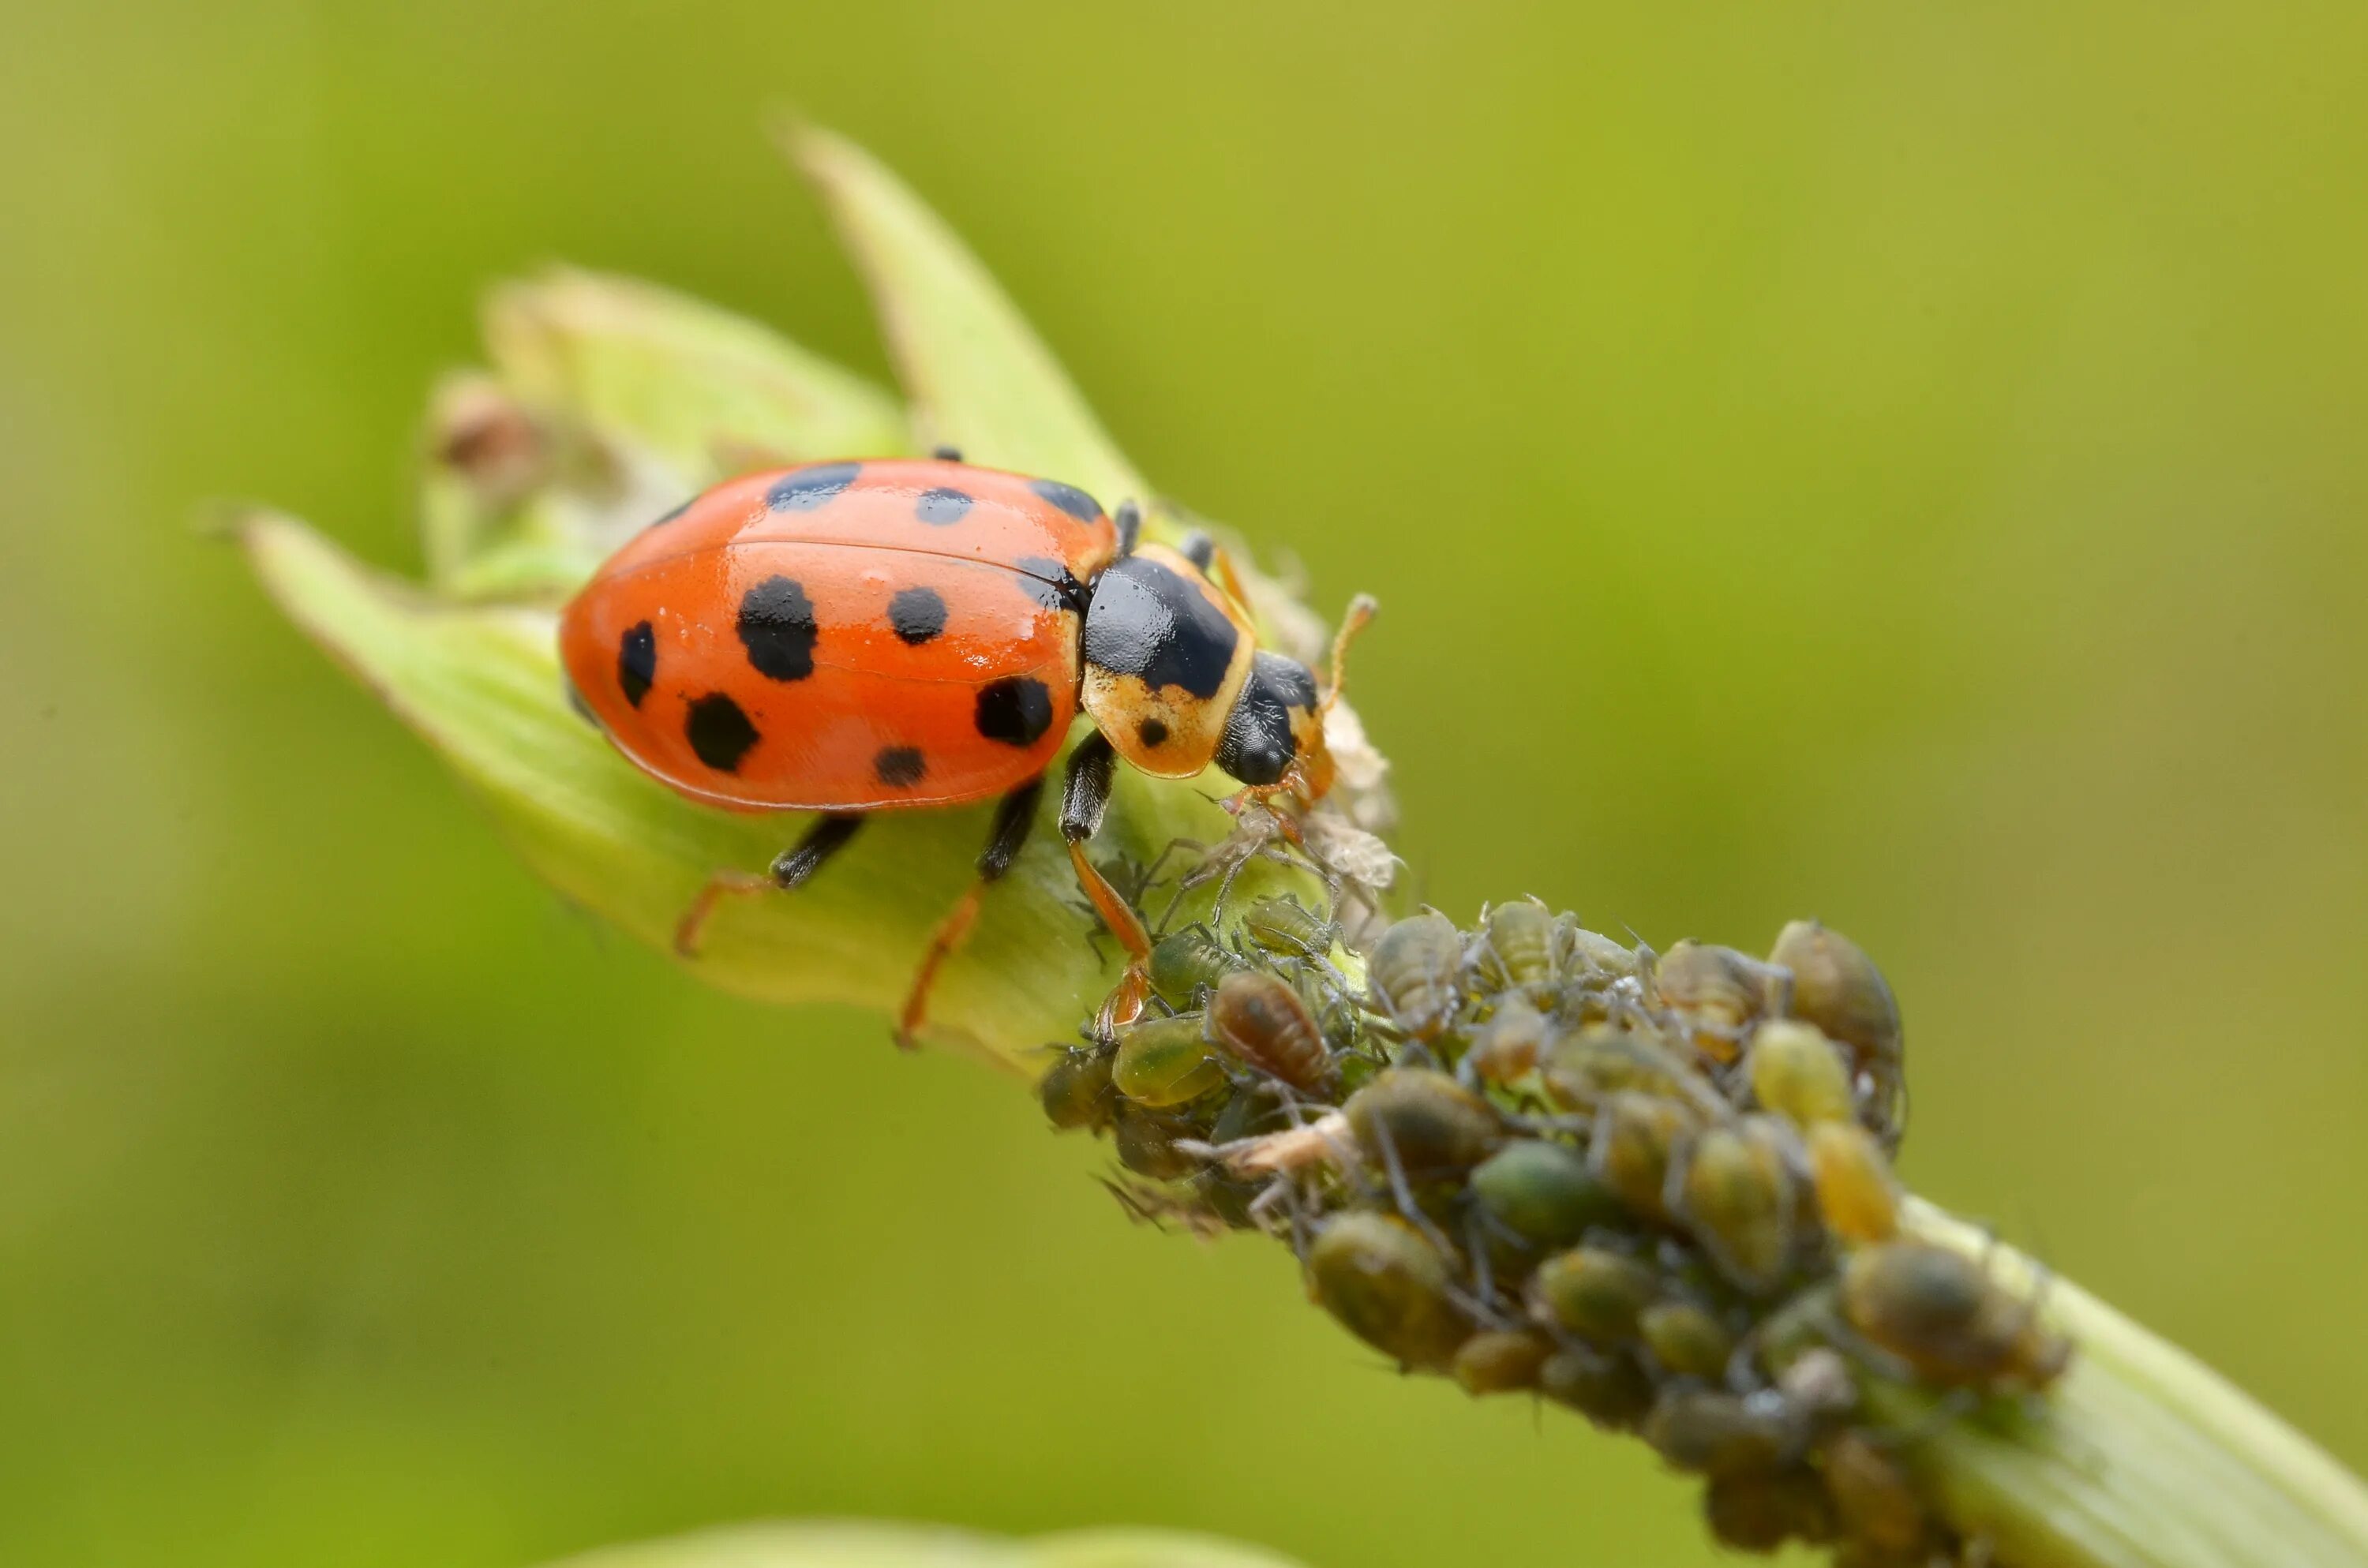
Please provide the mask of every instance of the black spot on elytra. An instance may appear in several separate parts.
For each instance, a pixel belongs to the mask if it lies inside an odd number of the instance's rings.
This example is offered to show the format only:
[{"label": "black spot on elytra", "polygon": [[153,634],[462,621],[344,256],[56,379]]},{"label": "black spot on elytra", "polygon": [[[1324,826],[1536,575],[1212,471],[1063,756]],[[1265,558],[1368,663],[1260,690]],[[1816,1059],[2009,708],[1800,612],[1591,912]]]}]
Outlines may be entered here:
[{"label": "black spot on elytra", "polygon": [[813,651],[819,634],[813,604],[798,581],[778,574],[751,587],[743,597],[737,614],[736,629],[754,669],[775,681],[795,681],[813,674]]},{"label": "black spot on elytra", "polygon": [[1015,569],[1024,574],[1020,586],[1046,609],[1084,614],[1090,595],[1064,563],[1046,557],[1030,556],[1014,562]]},{"label": "black spot on elytra", "polygon": [[1166,723],[1157,717],[1142,719],[1137,727],[1138,737],[1142,744],[1147,748],[1155,748],[1164,744],[1169,737],[1169,731]]},{"label": "black spot on elytra", "polygon": [[896,636],[908,645],[918,645],[928,642],[942,632],[948,617],[947,606],[939,594],[925,585],[900,589],[891,599],[888,609],[891,627]]},{"label": "black spot on elytra", "polygon": [[1044,683],[1030,676],[1008,676],[988,683],[977,692],[973,722],[979,733],[989,739],[1019,747],[1031,745],[1041,739],[1053,722],[1053,697]]},{"label": "black spot on elytra", "polygon": [[618,663],[618,678],[620,688],[629,704],[636,709],[640,706],[654,682],[656,665],[656,651],[652,622],[643,619],[630,628],[621,635]]},{"label": "black spot on elytra", "polygon": [[874,772],[882,783],[896,788],[908,788],[920,782],[927,773],[926,760],[921,750],[912,747],[886,747],[878,752],[874,760]]},{"label": "black spot on elytra", "polygon": [[1205,586],[1154,559],[1137,555],[1114,563],[1097,581],[1086,621],[1083,646],[1087,662],[1113,673],[1137,676],[1154,689],[1172,686],[1203,700],[1216,695],[1231,667],[1240,634]]},{"label": "black spot on elytra", "polygon": [[726,773],[734,772],[742,759],[761,737],[746,714],[728,694],[710,693],[689,702],[685,734],[695,755],[711,768]]},{"label": "black spot on elytra", "polygon": [[1305,666],[1280,654],[1260,651],[1254,657],[1250,676],[1235,702],[1216,753],[1218,766],[1247,785],[1265,785],[1279,781],[1297,753],[1291,718],[1292,709],[1312,710],[1315,700],[1315,678]]},{"label": "black spot on elytra", "polygon": [[1082,522],[1092,523],[1103,515],[1099,503],[1091,495],[1078,488],[1056,481],[1041,479],[1030,482],[1030,488],[1033,493],[1063,512]]},{"label": "black spot on elytra", "polygon": [[973,498],[966,493],[951,487],[937,487],[922,494],[916,502],[916,512],[921,521],[935,526],[947,526],[960,521],[973,506]]},{"label": "black spot on elytra", "polygon": [[858,475],[862,465],[853,461],[813,465],[786,474],[767,491],[767,506],[773,511],[810,511],[817,509],[846,491]]}]

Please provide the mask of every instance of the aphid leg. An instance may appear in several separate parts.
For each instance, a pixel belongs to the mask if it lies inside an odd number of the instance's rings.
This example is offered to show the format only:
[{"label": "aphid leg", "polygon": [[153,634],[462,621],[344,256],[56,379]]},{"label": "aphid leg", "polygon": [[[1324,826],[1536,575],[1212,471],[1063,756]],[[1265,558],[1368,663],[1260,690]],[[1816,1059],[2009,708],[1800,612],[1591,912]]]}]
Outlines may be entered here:
[{"label": "aphid leg", "polygon": [[723,898],[796,890],[850,840],[865,818],[851,814],[822,815],[796,845],[778,856],[766,875],[730,869],[716,872],[683,913],[675,930],[674,946],[678,955],[689,958],[697,956],[705,926]]},{"label": "aphid leg", "polygon": [[1042,776],[1009,791],[998,804],[987,845],[976,861],[976,880],[938,926],[913,979],[894,1035],[898,1048],[906,1051],[917,1049],[916,1034],[926,1016],[928,994],[945,961],[961,947],[976,921],[985,888],[1007,873],[1029,836],[1043,786]]},{"label": "aphid leg", "polygon": [[1101,824],[1114,783],[1116,756],[1109,741],[1098,732],[1080,744],[1071,755],[1064,780],[1060,825],[1078,882],[1093,909],[1128,953],[1127,970],[1097,1015],[1097,1035],[1107,1040],[1116,1028],[1133,1021],[1140,1014],[1149,993],[1147,964],[1153,944],[1139,915],[1092,863],[1085,846]]},{"label": "aphid leg", "polygon": [[1377,1118],[1373,1129],[1392,1196],[1400,1214],[1435,1246],[1441,1259],[1452,1259],[1455,1253],[1447,1238],[1417,1206],[1386,1125]]}]

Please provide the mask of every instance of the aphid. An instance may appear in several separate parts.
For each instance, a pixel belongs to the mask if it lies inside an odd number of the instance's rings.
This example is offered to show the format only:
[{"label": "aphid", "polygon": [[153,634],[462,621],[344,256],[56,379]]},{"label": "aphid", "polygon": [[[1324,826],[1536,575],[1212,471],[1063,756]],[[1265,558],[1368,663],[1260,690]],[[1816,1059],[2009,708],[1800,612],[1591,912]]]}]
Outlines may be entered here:
[{"label": "aphid", "polygon": [[1495,905],[1483,917],[1480,943],[1474,955],[1476,971],[1483,984],[1495,993],[1516,987],[1549,986],[1558,974],[1554,953],[1554,918],[1541,903],[1526,901]]},{"label": "aphid", "polygon": [[1558,1040],[1544,1050],[1540,1060],[1541,1077],[1549,1096],[1567,1109],[1596,1110],[1616,1093],[1631,1091],[1680,1102],[1704,1119],[1725,1115],[1728,1105],[1709,1082],[1654,1037],[1635,1030],[1597,1025]]},{"label": "aphid", "polygon": [[1804,1464],[1793,1464],[1770,1473],[1745,1473],[1713,1478],[1704,1489],[1704,1517],[1715,1540],[1733,1550],[1762,1554],[1772,1553],[1793,1540],[1816,1544],[1830,1541],[1836,1532],[1835,1510],[1816,1471]]},{"label": "aphid", "polygon": [[1535,1066],[1540,1053],[1552,1035],[1552,1026],[1544,1015],[1520,995],[1505,998],[1488,1022],[1478,1031],[1473,1046],[1459,1064],[1459,1071],[1490,1084],[1508,1085],[1525,1077]]},{"label": "aphid", "polygon": [[822,462],[745,475],[715,486],[637,536],[609,559],[564,610],[559,646],[567,678],[581,703],[627,758],[679,793],[728,809],[821,813],[765,876],[723,871],[683,915],[677,946],[694,952],[705,917],[723,895],[800,887],[876,812],[1000,801],[974,884],[935,932],[899,1017],[900,1041],[920,1027],[934,975],[975,923],[984,886],[1008,871],[1033,824],[1043,780],[1081,707],[1096,727],[1067,761],[1059,821],[1076,877],[1136,966],[1123,992],[1139,1006],[1140,968],[1152,946],[1132,907],[1084,853],[1105,812],[1119,759],[1157,778],[1191,778],[1213,764],[1248,788],[1320,799],[1334,780],[1322,725],[1330,700],[1304,665],[1258,646],[1247,615],[1190,553],[1135,540],[1133,506],[1113,520],[1075,486],[939,460]]},{"label": "aphid", "polygon": [[1811,1128],[1806,1138],[1807,1153],[1819,1211],[1827,1229],[1846,1243],[1866,1244],[1888,1240],[1897,1232],[1899,1199],[1896,1179],[1873,1136],[1853,1121],[1827,1121]]},{"label": "aphid", "polygon": [[1115,1116],[1119,1097],[1111,1078],[1111,1051],[1070,1050],[1056,1061],[1039,1082],[1040,1100],[1048,1119],[1056,1128],[1101,1130]]},{"label": "aphid", "polygon": [[1542,1366],[1556,1348],[1552,1338],[1533,1330],[1485,1330],[1467,1339],[1455,1354],[1451,1370],[1457,1381],[1474,1397],[1535,1388]]},{"label": "aphid", "polygon": [[1787,1159],[1786,1134],[1773,1119],[1754,1115],[1733,1124],[1708,1128],[1691,1142],[1682,1168],[1673,1179],[1668,1206],[1684,1219],[1696,1240],[1724,1274],[1747,1290],[1763,1294],[1782,1281],[1792,1255],[1797,1190]]},{"label": "aphid", "polygon": [[1861,1249],[1850,1256],[1841,1276],[1840,1299],[1844,1316],[1864,1339],[1905,1363],[1924,1381],[1945,1387],[2043,1389],[2058,1378],[2069,1363],[2071,1344],[2042,1323],[2036,1304],[2002,1289],[1978,1262],[1952,1250],[1920,1242],[1899,1240]]},{"label": "aphid", "polygon": [[1847,1071],[1839,1049],[1812,1025],[1793,1020],[1770,1020],[1753,1032],[1748,1066],[1753,1095],[1763,1108],[1783,1116],[1804,1131],[1817,1123],[1852,1120],[1856,1109]]},{"label": "aphid", "polygon": [[1881,971],[1854,942],[1814,921],[1794,921],[1782,928],[1769,959],[1792,975],[1791,1011],[1850,1051],[1861,1109],[1870,1127],[1891,1148],[1897,1142],[1897,1100],[1904,1085],[1904,1041],[1897,1003]]},{"label": "aphid", "polygon": [[[1812,1426],[1821,1426],[1847,1417],[1856,1409],[1859,1400],[1858,1386],[1846,1359],[1829,1346],[1818,1346],[1803,1350],[1784,1362],[1777,1377],[1778,1389]],[[1763,1325],[1762,1343],[1768,1337]]]},{"label": "aphid", "polygon": [[1528,1286],[1533,1314],[1601,1347],[1632,1341],[1637,1336],[1639,1315],[1653,1302],[1661,1287],[1650,1267],[1622,1254],[1598,1247],[1580,1247],[1549,1257],[1534,1272]]},{"label": "aphid", "polygon": [[1695,1302],[1672,1300],[1654,1302],[1639,1314],[1636,1325],[1647,1349],[1663,1371],[1713,1381],[1724,1375],[1736,1347],[1734,1337],[1713,1312]]},{"label": "aphid", "polygon": [[1246,961],[1200,926],[1188,926],[1168,934],[1154,944],[1145,964],[1151,990],[1171,1006],[1181,1008],[1200,1006],[1204,993],[1214,988],[1226,976],[1247,967]]},{"label": "aphid", "polygon": [[1277,977],[1256,970],[1243,970],[1226,976],[1207,1001],[1206,1028],[1210,1040],[1242,1062],[1304,1093],[1318,1093],[1333,1076],[1330,1059],[1321,1029],[1296,991]]},{"label": "aphid", "polygon": [[1178,1145],[1195,1137],[1195,1131],[1189,1121],[1129,1106],[1122,1106],[1114,1119],[1113,1148],[1121,1163],[1131,1172],[1157,1180],[1178,1180],[1193,1175],[1202,1168],[1202,1162]]},{"label": "aphid", "polygon": [[1600,1109],[1589,1151],[1590,1165],[1600,1180],[1622,1199],[1632,1213],[1667,1222],[1671,1217],[1666,1199],[1670,1162],[1677,1145],[1699,1127],[1698,1118],[1679,1104],[1634,1090],[1611,1094]]},{"label": "aphid", "polygon": [[1616,980],[1639,974],[1643,964],[1638,951],[1580,926],[1575,915],[1565,915],[1555,918],[1556,970],[1566,975],[1598,974]]},{"label": "aphid", "polygon": [[1407,1367],[1445,1370],[1473,1329],[1452,1301],[1449,1263],[1430,1242],[1397,1217],[1355,1210],[1337,1216],[1326,1224],[1307,1251],[1307,1267],[1315,1298],[1352,1333]]},{"label": "aphid", "polygon": [[1651,1408],[1656,1392],[1650,1376],[1634,1357],[1623,1350],[1606,1350],[1575,1342],[1562,1346],[1539,1369],[1538,1387],[1547,1396],[1577,1411],[1599,1426],[1618,1430],[1634,1426]]},{"label": "aphid", "polygon": [[1426,912],[1396,922],[1383,935],[1369,956],[1367,973],[1376,1008],[1407,1034],[1423,1042],[1435,1040],[1454,1018],[1463,1001],[1457,981],[1463,938],[1446,916]]},{"label": "aphid", "polygon": [[1243,935],[1268,953],[1310,960],[1325,959],[1338,940],[1338,933],[1330,922],[1306,909],[1296,899],[1270,895],[1255,901],[1240,921]]},{"label": "aphid", "polygon": [[1591,1170],[1585,1156],[1568,1145],[1539,1140],[1523,1140],[1508,1143],[1473,1170],[1468,1187],[1486,1213],[1504,1228],[1530,1244],[1550,1246],[1576,1242],[1590,1226],[1613,1223],[1622,1218],[1620,1202]]},{"label": "aphid", "polygon": [[1417,1181],[1468,1170],[1487,1158],[1503,1140],[1500,1118],[1487,1101],[1444,1074],[1421,1068],[1387,1068],[1350,1096],[1342,1109],[1361,1147],[1374,1163],[1386,1165],[1394,1161],[1406,1176]]},{"label": "aphid", "polygon": [[1652,980],[1659,1001],[1681,1016],[1695,1047],[1716,1062],[1725,1062],[1735,1060],[1746,1025],[1761,1011],[1764,989],[1759,962],[1734,949],[1682,940],[1658,960]]},{"label": "aphid", "polygon": [[1193,1014],[1144,1021],[1121,1029],[1111,1068],[1111,1080],[1121,1096],[1142,1107],[1163,1108],[1185,1104],[1225,1084],[1224,1065],[1204,1038],[1201,1019]]},{"label": "aphid", "polygon": [[1772,1473],[1798,1457],[1808,1437],[1804,1425],[1776,1391],[1765,1390],[1743,1396],[1704,1387],[1679,1384],[1663,1388],[1641,1427],[1641,1435],[1673,1468],[1714,1477]]},{"label": "aphid", "polygon": [[1825,1481],[1842,1530],[1855,1542],[1876,1551],[1909,1557],[1929,1543],[1930,1518],[1906,1471],[1889,1454],[1861,1432],[1847,1430],[1836,1435],[1823,1451]]}]

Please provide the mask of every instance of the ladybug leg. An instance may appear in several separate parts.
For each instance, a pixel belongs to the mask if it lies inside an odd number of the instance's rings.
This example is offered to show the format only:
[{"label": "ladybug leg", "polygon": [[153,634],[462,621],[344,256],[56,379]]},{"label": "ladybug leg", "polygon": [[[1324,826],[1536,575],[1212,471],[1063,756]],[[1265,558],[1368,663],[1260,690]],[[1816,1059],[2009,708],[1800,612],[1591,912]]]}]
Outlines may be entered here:
[{"label": "ladybug leg", "polygon": [[1029,837],[1043,783],[1042,776],[1008,792],[999,803],[986,846],[976,862],[977,879],[934,930],[929,946],[915,973],[894,1035],[900,1050],[917,1049],[916,1034],[926,1017],[928,995],[944,963],[964,943],[977,918],[985,888],[1007,873]]},{"label": "ladybug leg", "polygon": [[959,463],[963,460],[962,450],[958,447],[941,444],[932,448],[931,455],[935,460],[947,462]]},{"label": "ladybug leg", "polygon": [[761,875],[732,869],[717,871],[689,904],[677,925],[674,942],[677,953],[685,958],[696,957],[706,924],[723,897],[751,895],[773,891],[789,892],[797,889],[848,842],[865,819],[859,814],[822,815],[796,845],[778,856],[766,874]]},{"label": "ladybug leg", "polygon": [[1116,1026],[1134,1021],[1148,996],[1147,961],[1153,945],[1139,915],[1087,856],[1086,845],[1102,824],[1114,781],[1116,756],[1107,738],[1096,732],[1073,751],[1065,775],[1060,825],[1077,880],[1090,904],[1130,956],[1126,971],[1097,1016],[1097,1032],[1106,1037]]},{"label": "ladybug leg", "polygon": [[1122,559],[1133,555],[1139,542],[1143,511],[1136,502],[1128,500],[1121,503],[1113,517],[1113,523],[1118,540],[1118,555]]}]

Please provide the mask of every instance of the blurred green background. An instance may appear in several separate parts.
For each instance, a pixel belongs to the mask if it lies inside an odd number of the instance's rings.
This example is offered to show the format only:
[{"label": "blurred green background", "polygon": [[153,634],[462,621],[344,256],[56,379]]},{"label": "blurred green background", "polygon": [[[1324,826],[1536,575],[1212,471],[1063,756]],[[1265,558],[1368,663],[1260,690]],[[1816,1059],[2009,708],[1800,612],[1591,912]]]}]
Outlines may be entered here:
[{"label": "blurred green background", "polygon": [[233,554],[188,527],[202,497],[267,495],[387,564],[415,567],[405,479],[426,384],[472,353],[472,300],[488,281],[551,258],[646,275],[774,321],[838,358],[885,374],[856,284],[757,127],[785,99],[870,144],[941,208],[1028,308],[1135,458],[1174,493],[1304,560],[1323,606],[1370,588],[1388,610],[1358,653],[1358,701],[1395,764],[1418,887],[1449,911],[1532,890],[1611,929],[1763,944],[1787,916],[1815,913],[1866,943],[1904,996],[1917,1100],[1907,1172],[2225,1369],[2355,1465],[2368,1461],[2367,1259],[2368,937],[2368,12],[2354,5],[1197,5],[245,3],[6,5],[0,18],[0,1562],[508,1566],[607,1540],[755,1515],[882,1514],[1030,1530],[1117,1519],[1222,1529],[1330,1565],[1706,1562],[1690,1491],[1581,1424],[1397,1379],[1294,1299],[1287,1256],[1132,1230],[1013,1086],[953,1059],[898,1059],[875,1018],[733,1005],[582,921],[528,880],[426,752],[269,612]]}]

